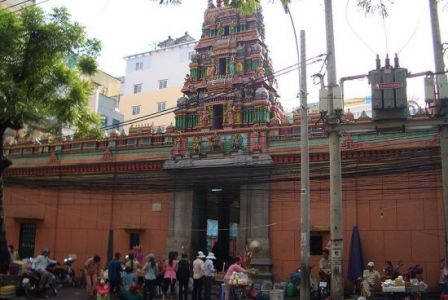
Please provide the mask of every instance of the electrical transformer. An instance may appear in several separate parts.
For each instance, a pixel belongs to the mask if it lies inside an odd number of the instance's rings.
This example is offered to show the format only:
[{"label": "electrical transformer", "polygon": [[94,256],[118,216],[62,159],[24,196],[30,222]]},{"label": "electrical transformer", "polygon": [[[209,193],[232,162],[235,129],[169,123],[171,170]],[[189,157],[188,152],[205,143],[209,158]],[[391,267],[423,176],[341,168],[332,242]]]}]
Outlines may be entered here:
[{"label": "electrical transformer", "polygon": [[385,120],[406,119],[409,113],[408,108],[406,88],[408,70],[399,66],[399,61],[397,55],[395,55],[394,66],[391,66],[389,57],[387,55],[385,62],[385,66],[381,68],[381,63],[378,55],[377,54],[376,63],[376,69],[369,72],[369,83],[371,84],[372,100],[372,117],[374,121]]}]

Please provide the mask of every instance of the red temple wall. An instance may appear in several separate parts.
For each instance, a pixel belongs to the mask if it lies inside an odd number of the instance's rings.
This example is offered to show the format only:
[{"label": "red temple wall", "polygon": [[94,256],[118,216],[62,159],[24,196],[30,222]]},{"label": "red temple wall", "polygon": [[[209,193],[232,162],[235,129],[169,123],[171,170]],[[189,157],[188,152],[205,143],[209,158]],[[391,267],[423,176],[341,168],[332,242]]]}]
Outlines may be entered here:
[{"label": "red temple wall", "polygon": [[[352,230],[354,225],[359,227],[365,263],[373,260],[381,273],[387,259],[395,263],[401,260],[404,265],[400,271],[404,271],[413,264],[423,265],[424,272],[423,277],[434,288],[438,286],[440,260],[444,255],[444,240],[441,180],[439,171],[418,172],[404,172],[397,174],[352,178],[343,180],[344,238],[344,278],[347,272]],[[286,281],[299,264],[300,250],[299,230],[300,226],[299,182],[271,183],[272,190],[284,191],[271,193],[270,214],[270,225],[271,250],[273,261],[273,274],[276,279]],[[311,191],[310,224],[319,228],[311,234],[323,235],[323,246],[325,247],[330,237],[329,228],[330,223],[329,206],[329,184],[327,180],[311,180]],[[311,256],[311,264],[315,266],[312,273],[318,272],[320,256]],[[287,193],[288,190],[295,193]]]},{"label": "red temple wall", "polygon": [[[35,255],[39,254],[43,247],[49,247],[53,257],[60,261],[69,254],[75,254],[79,257],[74,270],[79,269],[88,257],[99,254],[105,262],[107,255],[107,248],[110,222],[112,222],[114,230],[114,252],[119,251],[123,255],[128,252],[130,241],[130,232],[139,232],[144,254],[153,252],[159,257],[165,253],[169,216],[169,197],[168,193],[126,194],[116,194],[111,207],[111,193],[107,191],[88,192],[84,191],[63,191],[11,187],[7,187],[5,194],[5,211],[8,243],[18,246],[20,233],[20,224],[24,222],[33,222],[37,224],[35,247]],[[162,206],[160,211],[153,211],[152,205],[158,203]],[[113,218],[111,221],[111,212],[113,208]]]},{"label": "red temple wall", "polygon": [[[439,275],[439,262],[444,252],[442,193],[440,186],[440,171],[403,172],[391,175],[378,175],[344,179],[344,249],[345,273],[347,270],[352,226],[359,226],[365,262],[373,260],[381,271],[386,260],[403,261],[402,271],[413,264],[421,264],[424,269],[424,277],[433,288],[437,286]],[[106,259],[109,224],[111,220],[111,191],[99,191],[95,192],[83,191],[37,189],[7,186],[5,192],[5,210],[8,242],[18,247],[21,222],[31,218],[37,225],[35,255],[44,247],[49,247],[59,261],[72,252],[80,258],[75,266],[76,271],[89,256],[97,254]],[[168,232],[169,212],[169,194],[149,192],[142,194],[121,194],[117,192],[114,197],[113,213],[114,251],[127,252],[129,247],[129,228],[141,228],[140,237],[144,253],[153,252],[158,256],[165,255]],[[271,252],[273,261],[273,274],[276,281],[286,281],[299,263],[300,250],[299,229],[300,211],[299,206],[300,182],[271,182],[270,223]],[[315,230],[313,234],[322,236],[324,247],[329,239],[329,184],[327,180],[311,180],[311,212],[310,221]],[[316,272],[320,256],[312,256],[312,263]],[[153,204],[161,204],[161,211],[153,211]]]}]

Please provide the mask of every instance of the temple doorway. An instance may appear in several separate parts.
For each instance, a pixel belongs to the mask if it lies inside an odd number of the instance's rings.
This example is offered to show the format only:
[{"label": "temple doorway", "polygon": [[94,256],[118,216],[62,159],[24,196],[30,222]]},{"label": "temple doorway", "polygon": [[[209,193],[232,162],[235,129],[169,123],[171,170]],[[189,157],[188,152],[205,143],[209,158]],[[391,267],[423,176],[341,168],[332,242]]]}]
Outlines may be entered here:
[{"label": "temple doorway", "polygon": [[223,127],[223,105],[221,104],[216,104],[218,105],[213,105],[213,124],[212,129],[222,129]]},{"label": "temple doorway", "polygon": [[211,185],[206,188],[203,187],[195,189],[194,193],[193,216],[192,249],[194,257],[199,250],[206,252],[211,250],[217,258],[216,267],[221,271],[224,263],[228,264],[232,257],[237,256],[237,247],[238,229],[240,222],[240,187],[237,185]]}]

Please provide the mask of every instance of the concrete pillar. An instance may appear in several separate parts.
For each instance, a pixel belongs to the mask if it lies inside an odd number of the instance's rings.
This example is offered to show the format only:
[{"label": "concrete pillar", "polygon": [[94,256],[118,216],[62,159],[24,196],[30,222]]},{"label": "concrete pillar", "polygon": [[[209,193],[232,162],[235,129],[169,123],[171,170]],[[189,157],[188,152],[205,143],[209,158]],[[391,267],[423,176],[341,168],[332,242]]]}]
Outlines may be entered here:
[{"label": "concrete pillar", "polygon": [[270,196],[268,183],[261,183],[263,184],[245,185],[241,185],[240,200],[240,226],[238,240],[238,251],[244,250],[245,245],[249,245],[254,240],[260,241],[261,247],[260,251],[254,253],[251,264],[265,274],[265,277],[271,277],[271,265],[272,265],[270,249],[269,228],[269,200]]},{"label": "concrete pillar", "polygon": [[185,191],[178,191],[172,192],[170,202],[169,231],[166,251],[177,251],[179,254],[184,253],[191,253],[191,246],[192,228],[193,224],[192,220],[193,216],[193,202],[194,194],[192,190]]}]

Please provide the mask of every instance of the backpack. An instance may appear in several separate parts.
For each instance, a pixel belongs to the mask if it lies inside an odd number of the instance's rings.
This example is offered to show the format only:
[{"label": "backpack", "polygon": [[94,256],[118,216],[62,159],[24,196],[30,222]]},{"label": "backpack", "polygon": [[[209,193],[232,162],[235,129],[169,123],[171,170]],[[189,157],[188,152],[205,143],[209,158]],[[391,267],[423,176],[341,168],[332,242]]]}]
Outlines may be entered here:
[{"label": "backpack", "polygon": [[180,260],[178,264],[177,274],[177,279],[181,281],[187,281],[190,276],[190,265],[188,261],[183,259],[181,260]]}]

